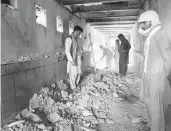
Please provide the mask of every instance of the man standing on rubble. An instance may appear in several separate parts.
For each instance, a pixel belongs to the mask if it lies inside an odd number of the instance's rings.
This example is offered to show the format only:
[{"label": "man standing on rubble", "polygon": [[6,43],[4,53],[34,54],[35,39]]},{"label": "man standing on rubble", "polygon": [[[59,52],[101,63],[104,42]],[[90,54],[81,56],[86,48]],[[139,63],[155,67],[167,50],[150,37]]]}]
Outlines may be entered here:
[{"label": "man standing on rubble", "polygon": [[125,76],[128,68],[129,56],[129,51],[131,47],[130,43],[129,42],[125,37],[123,34],[119,34],[118,37],[121,42],[121,45],[119,51],[120,51],[119,64],[119,73],[123,76]]},{"label": "man standing on rubble", "polygon": [[81,45],[77,42],[79,41],[77,41],[83,31],[83,30],[80,26],[76,26],[74,27],[74,31],[71,35],[71,36],[66,39],[65,44],[65,51],[68,62],[67,65],[67,72],[69,75],[71,89],[72,89],[73,91],[78,89],[76,87],[78,84],[80,79],[81,71],[81,60],[82,50]]},{"label": "man standing on rubble", "polygon": [[160,22],[158,14],[154,11],[152,9],[141,14],[138,21],[139,25],[139,33],[145,36],[146,36],[146,38],[144,46],[144,52],[142,55],[144,59],[144,64],[143,68],[144,68],[143,72],[142,81],[140,88],[140,100],[144,102],[146,105],[149,117],[149,126],[151,127],[151,131],[170,131],[170,129],[167,129],[165,125],[166,119],[166,111],[168,107],[169,104],[171,104],[171,89],[168,82],[167,77],[168,76],[171,65],[171,58],[170,60],[171,52],[171,47],[169,47],[170,41],[163,29]]}]

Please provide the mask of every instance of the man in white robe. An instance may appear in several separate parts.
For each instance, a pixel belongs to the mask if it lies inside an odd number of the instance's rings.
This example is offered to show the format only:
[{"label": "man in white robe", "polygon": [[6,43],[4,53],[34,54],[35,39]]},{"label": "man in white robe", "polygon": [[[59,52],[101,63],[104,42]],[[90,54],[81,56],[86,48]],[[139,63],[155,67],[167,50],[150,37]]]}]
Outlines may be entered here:
[{"label": "man in white robe", "polygon": [[169,73],[171,66],[171,52],[170,41],[162,27],[159,18],[158,14],[154,11],[152,9],[141,14],[138,21],[139,25],[139,33],[147,37],[144,46],[144,53],[142,56],[144,57],[144,61],[142,81],[140,89],[140,100],[144,102],[146,105],[148,113],[149,119],[149,126],[151,127],[151,131],[170,131],[166,126],[166,112],[168,108],[168,105],[171,104],[171,90],[167,77]]},{"label": "man in white robe", "polygon": [[83,29],[79,26],[75,26],[74,28],[74,32],[72,33],[70,37],[68,37],[65,41],[65,51],[68,62],[67,65],[67,72],[69,75],[71,89],[76,90],[77,90],[76,86],[78,85],[80,79],[81,71],[81,62],[82,50],[81,45],[77,42],[79,37],[80,37],[80,35],[83,31]]}]

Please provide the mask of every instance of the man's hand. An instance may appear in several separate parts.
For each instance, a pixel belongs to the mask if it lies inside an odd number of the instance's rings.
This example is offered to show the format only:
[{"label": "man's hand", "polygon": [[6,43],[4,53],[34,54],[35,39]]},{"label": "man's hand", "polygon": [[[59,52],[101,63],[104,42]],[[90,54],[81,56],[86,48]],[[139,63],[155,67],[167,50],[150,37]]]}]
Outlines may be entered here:
[{"label": "man's hand", "polygon": [[73,61],[69,62],[74,66],[75,66],[75,62]]}]

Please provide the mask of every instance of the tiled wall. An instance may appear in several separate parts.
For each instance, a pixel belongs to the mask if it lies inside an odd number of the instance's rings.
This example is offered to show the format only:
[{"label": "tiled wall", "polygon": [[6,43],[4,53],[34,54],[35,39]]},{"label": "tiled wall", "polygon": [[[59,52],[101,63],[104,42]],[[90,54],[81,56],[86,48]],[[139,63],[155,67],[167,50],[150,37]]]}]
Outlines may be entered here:
[{"label": "tiled wall", "polygon": [[10,121],[15,115],[14,114],[21,111],[23,109],[27,107],[29,103],[29,99],[33,96],[33,94],[39,91],[40,91],[41,87],[50,85],[50,80],[54,78],[59,80],[64,78],[66,75],[67,62],[64,60],[59,60],[55,57],[50,57],[52,58],[47,58],[39,60],[35,60],[31,61],[18,63],[3,65],[1,67],[1,94],[2,106],[1,110],[2,116],[2,124],[3,124]]}]

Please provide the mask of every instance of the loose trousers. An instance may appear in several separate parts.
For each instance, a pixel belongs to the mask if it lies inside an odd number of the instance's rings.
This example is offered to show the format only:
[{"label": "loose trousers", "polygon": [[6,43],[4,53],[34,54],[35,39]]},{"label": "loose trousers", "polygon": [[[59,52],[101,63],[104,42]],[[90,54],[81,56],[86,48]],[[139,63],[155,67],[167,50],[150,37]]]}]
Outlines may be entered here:
[{"label": "loose trousers", "polygon": [[140,99],[145,102],[146,105],[149,118],[150,128],[151,126],[151,131],[165,131],[166,127],[165,124],[166,116],[166,112],[169,104],[171,104],[171,89],[169,85],[169,83],[166,76],[155,76],[149,75],[151,76],[145,75],[142,80],[141,86],[140,89]]},{"label": "loose trousers", "polygon": [[119,64],[119,73],[123,74],[121,75],[126,75],[126,74],[128,67],[128,52],[122,52],[120,53]]}]

